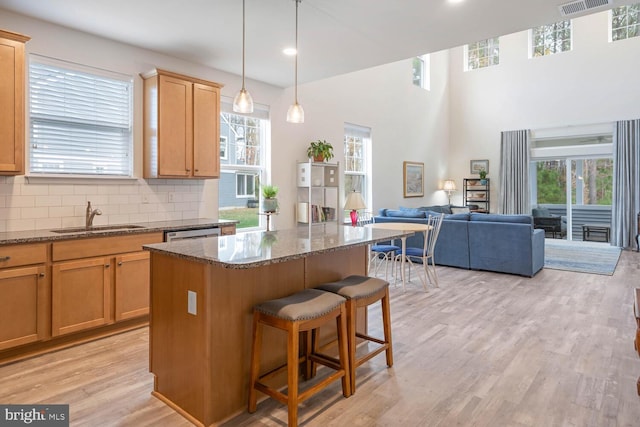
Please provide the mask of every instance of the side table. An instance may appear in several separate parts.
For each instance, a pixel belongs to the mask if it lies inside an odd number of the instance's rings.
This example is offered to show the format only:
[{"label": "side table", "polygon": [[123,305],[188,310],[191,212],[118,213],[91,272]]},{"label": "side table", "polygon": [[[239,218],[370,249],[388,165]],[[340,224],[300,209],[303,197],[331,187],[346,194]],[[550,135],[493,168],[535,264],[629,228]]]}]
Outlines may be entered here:
[{"label": "side table", "polygon": [[582,225],[582,235],[583,241],[603,241],[601,240],[594,240],[591,235],[593,234],[596,236],[602,236],[605,242],[609,242],[610,238],[610,224],[602,223],[588,223]]}]

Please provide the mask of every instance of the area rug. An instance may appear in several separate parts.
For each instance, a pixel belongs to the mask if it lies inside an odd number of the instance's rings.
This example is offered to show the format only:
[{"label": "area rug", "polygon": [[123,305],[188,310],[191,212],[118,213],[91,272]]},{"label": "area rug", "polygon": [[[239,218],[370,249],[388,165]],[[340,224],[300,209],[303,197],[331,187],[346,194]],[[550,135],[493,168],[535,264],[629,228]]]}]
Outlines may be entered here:
[{"label": "area rug", "polygon": [[578,272],[608,275],[613,275],[620,256],[621,248],[611,246],[607,243],[602,243],[574,241],[570,241],[555,239],[545,239],[545,268]]}]

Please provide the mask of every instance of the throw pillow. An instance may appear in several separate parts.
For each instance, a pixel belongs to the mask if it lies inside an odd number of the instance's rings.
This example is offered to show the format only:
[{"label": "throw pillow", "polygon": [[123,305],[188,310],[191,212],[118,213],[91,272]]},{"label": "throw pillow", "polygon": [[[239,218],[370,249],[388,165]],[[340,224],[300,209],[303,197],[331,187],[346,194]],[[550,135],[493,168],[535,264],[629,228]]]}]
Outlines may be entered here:
[{"label": "throw pillow", "polygon": [[395,217],[416,218],[425,218],[425,213],[416,209],[412,210],[387,210],[386,215],[389,217]]},{"label": "throw pillow", "polygon": [[451,207],[452,214],[467,213],[471,212],[470,211],[469,207]]}]

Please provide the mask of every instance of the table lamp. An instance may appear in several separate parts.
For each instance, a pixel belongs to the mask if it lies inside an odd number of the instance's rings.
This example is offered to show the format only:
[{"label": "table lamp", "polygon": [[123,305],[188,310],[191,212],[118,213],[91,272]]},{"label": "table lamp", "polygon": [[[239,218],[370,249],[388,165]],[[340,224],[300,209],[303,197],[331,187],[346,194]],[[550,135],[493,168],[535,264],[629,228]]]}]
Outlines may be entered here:
[{"label": "table lamp", "polygon": [[451,203],[451,199],[450,201],[451,194],[452,192],[457,190],[456,186],[455,181],[451,180],[445,180],[443,186],[443,190],[447,192],[448,196],[448,201],[450,205]]},{"label": "table lamp", "polygon": [[350,215],[352,226],[356,226],[358,218],[357,209],[365,209],[366,205],[360,193],[354,191],[348,194],[344,207],[344,210],[349,210],[351,211]]}]

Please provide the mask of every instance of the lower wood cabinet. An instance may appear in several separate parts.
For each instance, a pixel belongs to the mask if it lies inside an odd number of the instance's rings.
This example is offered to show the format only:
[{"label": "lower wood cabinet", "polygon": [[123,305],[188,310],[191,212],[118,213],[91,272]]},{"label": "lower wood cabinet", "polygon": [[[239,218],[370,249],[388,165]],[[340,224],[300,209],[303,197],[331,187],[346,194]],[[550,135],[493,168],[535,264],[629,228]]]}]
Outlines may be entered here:
[{"label": "lower wood cabinet", "polygon": [[149,314],[150,296],[150,253],[146,251],[120,255],[115,258],[115,320],[118,321]]},{"label": "lower wood cabinet", "polygon": [[106,257],[100,257],[55,263],[52,268],[52,336],[57,336],[75,332],[86,329],[104,325],[112,322],[110,307],[111,282],[110,277],[111,259]]},{"label": "lower wood cabinet", "polygon": [[45,268],[44,264],[25,267],[0,269],[0,326],[0,350],[38,341],[47,337],[47,296]]},{"label": "lower wood cabinet", "polygon": [[56,337],[142,316],[149,314],[150,261],[148,252],[142,250],[142,245],[160,242],[164,239],[162,233],[143,234],[72,240],[52,243],[52,336]]}]

